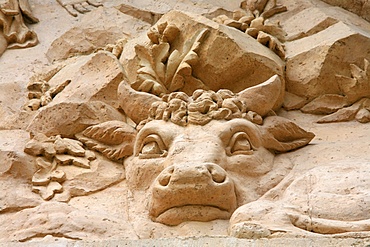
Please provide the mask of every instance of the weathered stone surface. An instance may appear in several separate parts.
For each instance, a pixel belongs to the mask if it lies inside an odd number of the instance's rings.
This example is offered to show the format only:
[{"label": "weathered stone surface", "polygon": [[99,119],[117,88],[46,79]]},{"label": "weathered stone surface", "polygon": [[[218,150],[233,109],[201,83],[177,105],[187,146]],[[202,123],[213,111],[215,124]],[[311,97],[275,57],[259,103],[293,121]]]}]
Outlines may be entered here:
[{"label": "weathered stone surface", "polygon": [[329,114],[334,112],[344,107],[349,105],[348,99],[346,97],[336,94],[325,94],[319,97],[318,97],[303,107],[301,109],[302,112],[314,114]]},{"label": "weathered stone surface", "polygon": [[82,58],[78,60],[74,63],[63,68],[54,76],[48,81],[51,87],[54,87],[63,83],[66,81],[70,81],[64,89],[54,97],[51,105],[66,102],[81,103],[91,101],[101,101],[118,108],[117,99],[117,89],[119,84],[123,78],[123,70],[116,57],[114,57],[111,53],[102,51]]},{"label": "weathered stone surface", "polygon": [[[201,15],[206,15],[209,13],[221,8],[225,10],[230,12],[236,9],[240,6],[240,0],[232,0],[226,1],[218,0],[214,1],[202,0],[190,0],[185,2],[181,1],[175,2],[171,0],[155,1],[157,0],[138,0],[122,4],[119,0],[116,4],[120,9],[125,6],[137,9],[155,14],[160,14],[162,15],[173,10],[177,10],[184,11]],[[146,14],[140,16],[139,19],[146,17]]]},{"label": "weathered stone surface", "polygon": [[12,175],[16,177],[31,178],[36,169],[35,165],[33,163],[33,158],[23,152],[24,148],[26,144],[30,139],[30,135],[28,132],[21,130],[0,130],[0,137],[1,135],[0,144],[0,174],[5,174]]},{"label": "weathered stone surface", "polygon": [[[6,51],[0,59],[0,130],[0,145],[0,242],[8,246],[8,241],[24,241],[26,245],[47,243],[51,245],[75,244],[184,245],[232,245],[333,246],[366,245],[369,235],[369,182],[368,178],[369,120],[369,23],[358,16],[338,7],[332,7],[321,1],[288,0],[176,1],[171,0],[105,1],[102,6],[93,0],[57,0],[72,16],[54,1],[34,0],[34,9],[41,22],[33,26],[42,43],[31,49]],[[64,59],[71,55],[76,57],[52,64],[45,57],[48,48],[53,59]],[[263,238],[258,240],[231,240],[227,235],[249,238]],[[302,111],[286,111],[280,107],[284,99],[284,109],[302,109]],[[323,117],[301,112],[329,114]],[[0,6],[0,23],[4,7],[3,2]],[[279,50],[279,57],[273,54],[272,49]],[[55,46],[57,41],[63,42],[59,48]],[[219,25],[212,19],[222,19]],[[162,14],[162,20],[154,24]]]},{"label": "weathered stone surface", "polygon": [[[30,209],[26,209],[13,215],[1,223],[7,226],[7,231],[1,231],[0,239],[9,238],[15,241],[19,241],[23,242],[35,238],[44,237],[48,235],[74,240],[79,240],[87,237],[91,239],[98,239],[103,236],[107,238],[117,237],[119,234],[122,237],[134,237],[133,233],[129,226],[124,224],[120,224],[112,219],[107,219],[103,212],[96,212],[86,213],[71,206],[64,203],[49,202]],[[6,235],[10,233],[12,235]]]},{"label": "weathered stone surface", "polygon": [[[288,41],[291,40],[299,39],[310,36],[324,30],[338,22],[338,19],[327,14],[323,8],[309,7],[299,12],[283,22],[282,23],[283,28],[289,35],[287,38]],[[305,25],[301,25],[301,20],[305,20]]]},{"label": "weathered stone surface", "polygon": [[[16,113],[22,106],[26,102],[25,100],[23,91],[20,85],[14,82],[10,83],[11,82],[7,83],[4,80],[4,82],[0,84],[0,92],[5,92],[1,94],[0,95],[0,128],[3,129],[7,129],[7,127],[9,123],[9,119],[17,115]],[[0,80],[1,82],[2,78],[0,75]],[[12,102],[14,103],[9,103]]]},{"label": "weathered stone surface", "polygon": [[142,30],[149,27],[148,23],[142,22],[127,15],[123,14],[114,8],[99,8],[92,11],[84,16],[78,26],[71,29],[55,40],[47,52],[47,57],[52,61],[65,59],[72,56],[89,54],[98,49],[102,49],[107,45],[116,43],[117,40],[121,39],[125,39],[131,36],[134,36]]},{"label": "weathered stone surface", "polygon": [[331,0],[321,0],[327,3],[332,5],[341,7],[358,15],[362,17],[368,21],[370,21],[370,4],[368,0],[349,1]]},{"label": "weathered stone surface", "polygon": [[31,192],[31,186],[29,182],[36,170],[36,166],[33,157],[26,154],[23,151],[25,144],[30,140],[30,136],[28,132],[21,130],[0,130],[0,185],[1,189],[0,194],[0,214],[5,214],[11,212],[15,212],[20,211],[26,208],[34,207],[38,205],[43,201],[40,197]]},{"label": "weathered stone surface", "polygon": [[[203,236],[201,237],[169,238],[163,239],[149,239],[129,240],[125,239],[105,240],[99,240],[91,241],[87,240],[78,242],[64,239],[58,239],[57,243],[63,246],[70,247],[80,244],[84,246],[105,247],[113,247],[118,245],[137,246],[147,247],[158,246],[174,246],[172,245],[181,246],[230,246],[241,247],[264,246],[272,245],[278,247],[294,246],[311,247],[319,247],[324,245],[328,247],[347,246],[366,246],[370,243],[369,239],[354,236],[350,238],[338,238],[322,237],[300,238],[288,237],[290,238],[277,238],[269,239],[265,238],[259,239],[237,239],[233,237],[207,236]],[[47,236],[42,239],[43,240],[24,243],[5,242],[5,244],[10,247],[18,246],[41,247],[46,247],[52,244],[56,245],[55,241],[51,236]]]},{"label": "weathered stone surface", "polygon": [[364,108],[360,110],[359,110],[357,114],[356,113],[356,118],[359,122],[363,123],[367,123],[370,122],[370,111],[368,109],[364,109]]},{"label": "weathered stone surface", "polygon": [[55,87],[67,81],[68,83],[61,92],[56,95],[48,105],[40,109],[29,125],[27,129],[35,133],[40,132],[49,135],[54,135],[61,134],[65,136],[72,136],[81,131],[90,125],[95,124],[101,121],[116,120],[123,120],[124,116],[113,107],[118,106],[117,99],[117,88],[123,77],[123,71],[117,59],[113,55],[108,52],[99,52],[86,57],[81,58],[71,65],[64,67],[51,78],[48,82],[51,87]]},{"label": "weathered stone surface", "polygon": [[[266,80],[275,74],[282,76],[284,72],[284,64],[279,57],[267,48],[260,44],[253,38],[235,29],[223,26],[202,17],[175,11],[173,11],[163,16],[158,23],[162,23],[167,22],[181,29],[171,50],[176,49],[180,51],[184,49],[181,45],[190,40],[203,28],[209,30],[197,51],[198,61],[196,65],[192,65],[192,75],[196,78],[203,82],[206,87],[215,91],[222,88],[229,89],[234,92],[238,92],[247,87],[253,86]],[[130,42],[125,46],[124,55],[120,59],[126,71],[129,82],[133,84],[136,80],[140,60],[135,53],[135,48],[138,44],[143,45],[149,41],[147,37],[143,36]],[[190,88],[182,90],[191,94],[194,89]]]},{"label": "weathered stone surface", "polygon": [[285,92],[284,101],[283,105],[284,109],[289,110],[295,110],[300,109],[307,103],[307,99],[298,96],[289,92]]},{"label": "weathered stone surface", "polygon": [[[6,174],[0,174],[0,184],[1,188],[0,197],[0,214],[1,224],[4,228],[8,226],[5,222],[9,214],[13,214],[21,211],[28,208],[32,208],[37,206],[41,204],[44,200],[38,195],[32,192],[32,186],[27,179],[21,178],[16,178],[12,175]],[[0,237],[1,241],[8,239],[8,235],[6,234]],[[4,230],[1,234],[5,234]],[[12,224],[9,221],[8,224]]]},{"label": "weathered stone surface", "polygon": [[82,131],[89,126],[98,123],[111,120],[124,120],[124,116],[117,110],[111,106],[100,101],[92,101],[85,103],[74,103],[70,102],[60,103],[56,103],[52,105],[44,107],[36,114],[27,128],[27,130],[33,133],[42,133],[48,136],[57,135],[59,134],[65,137],[74,137],[74,135]]},{"label": "weathered stone surface", "polygon": [[[231,220],[231,225],[236,233],[244,230],[243,236],[247,238],[257,238],[266,237],[278,231],[289,233],[293,233],[310,236],[316,233],[329,234],[367,231],[368,227],[367,221],[369,213],[368,210],[370,202],[366,199],[369,182],[366,178],[369,172],[367,164],[360,163],[347,165],[343,164],[326,167],[318,167],[311,170],[302,176],[295,178],[293,182],[286,181],[288,185],[285,192],[279,196],[266,194],[263,199],[240,207],[234,214]],[[352,199],[342,204],[343,194],[350,195]],[[336,207],[335,211],[326,207],[328,203]],[[271,199],[278,196],[279,200]],[[244,221],[244,225],[239,224]]]},{"label": "weathered stone surface", "polygon": [[[59,168],[66,173],[69,178],[63,185],[64,192],[60,195],[55,196],[57,201],[59,199],[67,201],[66,198],[88,195],[92,193],[95,193],[120,182],[125,179],[125,175],[123,165],[115,163],[115,162],[98,159],[92,162],[91,161],[90,169],[77,169],[74,167],[68,166]],[[97,176],[100,179],[96,179]]]},{"label": "weathered stone surface", "polygon": [[308,97],[310,100],[324,94],[340,94],[341,92],[335,75],[340,75],[351,76],[349,64],[362,64],[364,58],[369,59],[370,55],[368,47],[370,46],[370,35],[367,31],[342,22],[338,22],[322,31],[310,36],[290,42],[285,43],[287,60],[286,69],[286,80],[287,91],[291,92],[299,96]]},{"label": "weathered stone surface", "polygon": [[367,116],[367,112],[366,114],[367,109],[370,104],[370,99],[365,98],[360,100],[354,104],[348,107],[341,108],[337,111],[329,115],[325,116],[321,118],[316,122],[320,123],[324,123],[337,122],[350,121],[356,118],[359,122],[366,122]]}]

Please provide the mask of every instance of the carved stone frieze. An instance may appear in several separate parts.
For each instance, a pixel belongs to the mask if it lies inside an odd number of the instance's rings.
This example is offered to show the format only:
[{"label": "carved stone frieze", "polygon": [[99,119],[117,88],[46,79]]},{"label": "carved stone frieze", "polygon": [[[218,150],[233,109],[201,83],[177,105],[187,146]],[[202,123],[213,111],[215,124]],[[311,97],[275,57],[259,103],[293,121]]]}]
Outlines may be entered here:
[{"label": "carved stone frieze", "polygon": [[[358,16],[344,9],[326,4],[339,5],[336,1],[271,0],[189,1],[157,0],[117,1],[55,1],[50,6],[36,0],[33,7],[40,16],[40,22],[35,27],[41,41],[40,45],[30,49],[7,51],[0,59],[0,224],[0,242],[20,241],[28,244],[51,241],[104,241],[110,239],[150,239],[211,236],[256,239],[299,239],[343,239],[356,238],[362,244],[370,235],[369,167],[370,95],[370,24],[366,20],[366,3]],[[32,17],[24,0],[0,1],[0,51],[12,45],[35,44],[36,36],[22,23],[25,16]],[[62,18],[53,31],[46,22],[55,23],[52,18]],[[7,39],[10,27],[13,31],[14,42]],[[52,9],[49,15],[41,14],[45,9]]]},{"label": "carved stone frieze", "polygon": [[[167,69],[170,75],[175,74],[181,71],[180,75],[186,73],[187,82],[180,90],[186,93],[190,94],[200,87],[216,91],[223,88],[238,92],[248,87],[261,83],[276,74],[283,78],[284,70],[284,62],[270,50],[259,43],[253,38],[236,30],[218,24],[204,17],[176,11],[172,11],[164,15],[151,30],[146,37],[141,36],[128,42],[123,51],[124,56],[121,56],[120,60],[127,74],[128,83],[133,84],[143,80],[140,76],[150,75],[143,65],[144,61],[140,57],[144,58],[144,52],[149,51],[153,54],[153,47],[157,52],[163,51],[157,64],[164,63],[157,68]],[[174,33],[177,27],[180,31],[172,34],[177,36],[169,43],[160,41],[156,44],[159,35],[164,32],[167,25]],[[179,90],[179,86],[175,83],[173,90]],[[168,48],[164,48],[166,44],[171,44]],[[174,80],[179,80],[180,76],[176,76]],[[195,48],[195,54],[190,50]],[[184,62],[181,56],[189,62]],[[150,59],[148,54],[146,60]],[[168,68],[168,63],[172,64]],[[136,73],[140,69],[140,73]]]}]

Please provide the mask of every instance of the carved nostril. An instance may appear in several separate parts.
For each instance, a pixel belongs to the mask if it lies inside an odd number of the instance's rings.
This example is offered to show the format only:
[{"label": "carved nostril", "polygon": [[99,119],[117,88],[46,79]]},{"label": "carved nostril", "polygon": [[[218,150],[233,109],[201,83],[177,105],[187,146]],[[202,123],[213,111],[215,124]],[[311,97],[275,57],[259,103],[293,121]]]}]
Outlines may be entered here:
[{"label": "carved nostril", "polygon": [[174,170],[174,168],[173,167],[169,167],[171,168],[167,169],[165,173],[161,175],[158,179],[159,184],[163,186],[167,186],[169,184],[172,174]]},{"label": "carved nostril", "polygon": [[226,177],[226,175],[224,171],[220,169],[218,169],[211,165],[207,166],[207,168],[211,176],[213,181],[217,183],[223,183],[225,181]]},{"label": "carved nostril", "polygon": [[167,174],[165,175],[160,178],[159,179],[159,184],[163,186],[167,186],[169,183],[171,176],[170,174]]}]

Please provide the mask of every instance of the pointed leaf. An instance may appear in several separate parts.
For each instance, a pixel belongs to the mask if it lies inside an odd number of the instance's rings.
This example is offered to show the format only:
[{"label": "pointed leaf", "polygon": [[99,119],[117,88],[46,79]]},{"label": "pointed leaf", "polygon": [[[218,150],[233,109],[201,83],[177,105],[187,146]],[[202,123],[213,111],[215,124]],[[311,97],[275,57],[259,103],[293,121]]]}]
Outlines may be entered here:
[{"label": "pointed leaf", "polygon": [[144,92],[150,92],[153,86],[156,82],[156,81],[148,79],[148,80],[143,81],[139,87],[138,90]]},{"label": "pointed leaf", "polygon": [[169,91],[172,92],[176,91],[180,89],[184,86],[184,77],[181,75],[177,73],[173,78],[169,87]]},{"label": "pointed leaf", "polygon": [[76,140],[65,138],[57,137],[57,138],[54,144],[55,146],[56,151],[58,154],[62,154],[67,153],[73,156],[81,157],[85,156],[85,150],[82,146],[84,145],[82,143]]},{"label": "pointed leaf", "polygon": [[169,53],[170,45],[167,43],[161,43],[158,45],[154,45],[152,49],[152,54],[154,62],[154,65],[155,71],[158,76],[159,82],[164,82],[165,80],[165,73],[166,67],[164,63],[167,59],[169,55]]},{"label": "pointed leaf", "polygon": [[170,55],[167,62],[167,67],[165,79],[165,85],[168,89],[170,83],[173,78],[176,71],[179,65],[182,60],[181,54],[178,50],[174,50]]},{"label": "pointed leaf", "polygon": [[138,76],[145,75],[149,75],[154,78],[155,78],[156,74],[152,67],[144,66],[146,67],[141,67],[141,68],[137,70],[137,73],[140,75]]}]

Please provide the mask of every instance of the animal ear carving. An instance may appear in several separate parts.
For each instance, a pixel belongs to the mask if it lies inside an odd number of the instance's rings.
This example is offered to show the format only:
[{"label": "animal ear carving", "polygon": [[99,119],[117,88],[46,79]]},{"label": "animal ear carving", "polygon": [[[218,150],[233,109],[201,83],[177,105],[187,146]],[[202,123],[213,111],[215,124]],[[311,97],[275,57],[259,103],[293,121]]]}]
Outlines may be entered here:
[{"label": "animal ear carving", "polygon": [[238,98],[247,105],[248,109],[246,110],[255,112],[262,116],[266,116],[271,110],[275,110],[280,107],[283,101],[284,89],[284,85],[278,75],[271,76],[271,78],[264,82],[255,86],[246,89],[238,93]]},{"label": "animal ear carving", "polygon": [[281,117],[275,116],[272,116],[265,118],[263,126],[261,128],[263,139],[263,143],[265,148],[280,152],[285,152],[293,150],[301,147],[306,145],[313,139],[315,135],[311,132],[306,131],[293,122],[287,119]]},{"label": "animal ear carving", "polygon": [[82,132],[75,136],[88,147],[101,153],[106,157],[111,160],[118,161],[125,157],[129,156],[133,154],[133,146],[137,131],[131,126],[125,122],[117,121],[110,121],[100,124],[91,126],[87,128]]}]

